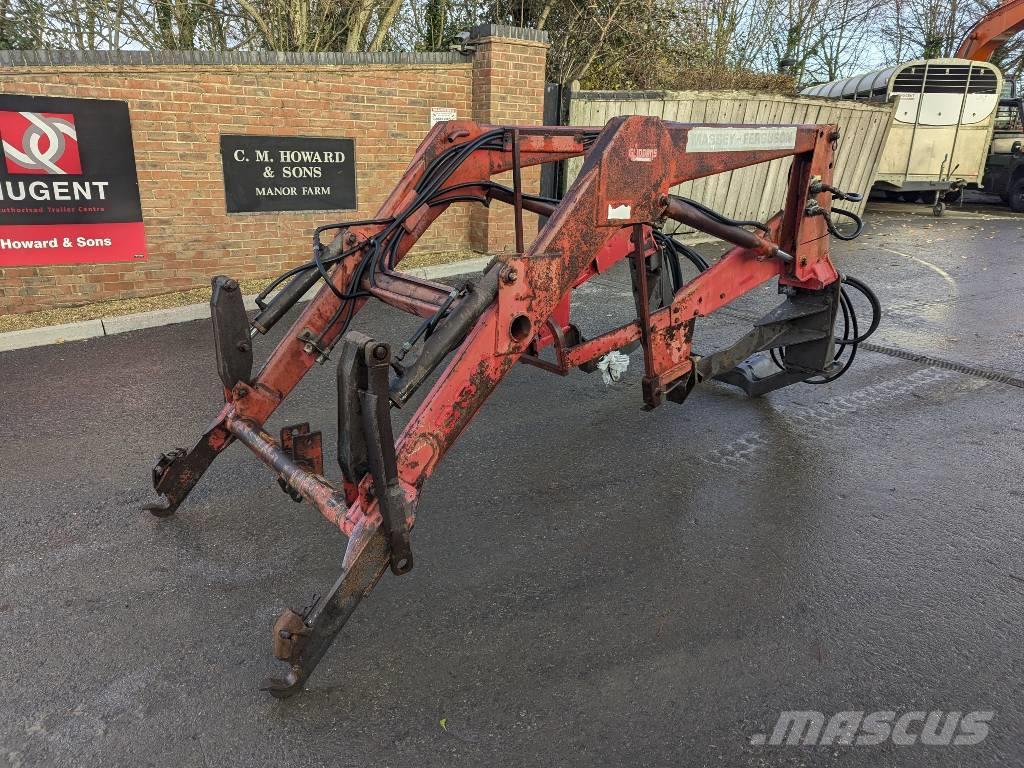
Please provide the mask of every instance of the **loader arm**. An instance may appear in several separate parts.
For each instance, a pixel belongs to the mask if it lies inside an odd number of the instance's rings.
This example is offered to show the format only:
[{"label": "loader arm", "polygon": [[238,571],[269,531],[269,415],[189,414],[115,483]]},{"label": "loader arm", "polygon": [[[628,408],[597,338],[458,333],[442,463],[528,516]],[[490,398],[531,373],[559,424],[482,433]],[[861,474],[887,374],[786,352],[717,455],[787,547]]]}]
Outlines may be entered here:
[{"label": "loader arm", "polygon": [[[755,393],[834,373],[837,362],[833,327],[841,304],[840,277],[829,259],[830,200],[834,146],[839,132],[832,125],[738,126],[682,124],[637,116],[613,118],[604,128],[490,126],[463,120],[437,124],[427,135],[399,183],[372,220],[322,228],[337,233],[326,247],[315,234],[314,259],[288,272],[280,290],[249,323],[235,281],[215,277],[212,306],[219,373],[224,385],[225,405],[195,448],[165,454],[154,470],[154,485],[163,502],[150,508],[156,515],[172,514],[220,451],[237,439],[269,466],[290,496],[311,503],[348,538],[341,575],[328,596],[306,611],[285,610],[274,629],[275,654],[288,663],[287,676],[270,684],[271,693],[284,697],[299,691],[357,604],[388,568],[400,575],[414,567],[410,536],[420,489],[508,371],[520,360],[565,376],[573,367],[589,370],[607,353],[640,344],[644,359],[643,397],[646,408],[683,400],[700,380],[717,377]],[[456,202],[511,204],[515,219],[517,252],[496,257],[476,283],[455,288],[403,275],[393,269],[443,211]],[[681,182],[792,156],[785,206],[769,221],[752,229],[669,192]],[[266,421],[308,371],[333,356],[337,359],[340,485],[325,478],[319,435],[304,424],[284,428],[278,441],[263,431]],[[587,340],[568,320],[573,289],[622,260],[630,260],[637,320]],[[777,277],[784,304],[731,347],[701,359],[692,354],[693,322]],[[691,281],[679,284],[671,265],[681,247],[659,229],[668,218],[732,243],[733,249]],[[354,315],[372,298],[424,319],[418,332],[396,353],[391,344],[347,329]],[[550,200],[523,192],[522,168],[583,155],[580,172],[562,200]],[[253,375],[250,337],[268,331],[318,279],[324,286],[301,312],[259,372]],[[392,436],[390,409],[403,407],[437,370],[439,374],[397,440]],[[784,357],[769,374],[753,373],[747,358],[768,349]],[[525,241],[523,211],[545,214],[548,220],[530,244]],[[493,183],[492,176],[512,171],[512,188]]]}]

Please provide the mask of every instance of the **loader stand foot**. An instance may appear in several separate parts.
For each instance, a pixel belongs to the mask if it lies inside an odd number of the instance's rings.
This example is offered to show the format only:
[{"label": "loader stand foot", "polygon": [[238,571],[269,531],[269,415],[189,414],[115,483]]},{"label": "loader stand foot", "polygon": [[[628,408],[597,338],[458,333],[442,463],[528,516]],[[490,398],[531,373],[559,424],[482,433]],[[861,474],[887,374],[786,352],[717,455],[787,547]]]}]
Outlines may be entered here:
[{"label": "loader stand foot", "polygon": [[342,573],[329,594],[306,615],[289,609],[284,612],[274,625],[274,655],[291,666],[283,678],[270,678],[262,688],[276,698],[288,698],[300,692],[306,681],[356,608],[363,597],[369,593],[388,568],[390,557],[389,545],[384,530],[360,528],[354,531],[347,548]]},{"label": "loader stand foot", "polygon": [[[840,281],[820,290],[799,290],[755,323],[755,327],[733,345],[701,359],[696,366],[701,380],[714,378],[741,388],[750,396],[758,397],[776,389],[823,375],[827,377],[836,370],[834,328],[837,309],[840,304]],[[782,348],[788,349],[785,369],[777,366],[767,350]]]},{"label": "loader stand foot", "polygon": [[152,470],[152,479],[154,490],[163,498],[159,501],[144,505],[143,509],[158,517],[167,517],[173,514],[216,457],[233,439],[231,435],[220,423],[207,432],[191,451],[181,448],[162,454]]}]

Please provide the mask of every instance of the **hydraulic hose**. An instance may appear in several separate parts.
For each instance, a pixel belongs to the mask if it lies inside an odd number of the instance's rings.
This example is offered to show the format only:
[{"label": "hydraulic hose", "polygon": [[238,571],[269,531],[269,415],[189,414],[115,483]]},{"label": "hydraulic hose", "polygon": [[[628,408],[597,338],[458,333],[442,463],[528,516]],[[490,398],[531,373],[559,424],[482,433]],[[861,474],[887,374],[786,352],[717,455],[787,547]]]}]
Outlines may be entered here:
[{"label": "hydraulic hose", "polygon": [[390,397],[395,406],[402,407],[449,353],[461,344],[478,319],[488,307],[492,305],[498,293],[500,272],[503,264],[496,260],[478,282],[467,287],[466,294],[449,313],[443,322],[439,323],[431,336],[424,342],[416,359],[406,367],[402,375],[390,386]]},{"label": "hydraulic hose", "polygon": [[[314,287],[321,276],[320,270],[310,269],[296,273],[285,287],[271,298],[261,309],[251,323],[251,327],[261,334],[266,334],[308,291]],[[327,248],[326,252],[328,256],[334,255],[341,250],[339,235]]]},{"label": "hydraulic hose", "polygon": [[836,238],[843,241],[852,241],[862,234],[864,227],[864,223],[861,217],[851,211],[844,209],[833,207],[830,213],[840,215],[850,219],[854,222],[855,228],[853,232],[848,234],[842,233],[835,224],[830,215],[825,214],[825,220],[826,226],[831,235]]}]

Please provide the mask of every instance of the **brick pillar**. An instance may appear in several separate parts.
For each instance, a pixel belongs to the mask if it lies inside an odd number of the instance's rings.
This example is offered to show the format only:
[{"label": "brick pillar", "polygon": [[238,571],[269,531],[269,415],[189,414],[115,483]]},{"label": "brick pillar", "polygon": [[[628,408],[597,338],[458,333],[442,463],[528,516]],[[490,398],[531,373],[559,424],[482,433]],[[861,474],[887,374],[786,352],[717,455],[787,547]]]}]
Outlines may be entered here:
[{"label": "brick pillar", "polygon": [[[473,119],[481,123],[505,125],[538,125],[542,123],[547,49],[547,33],[539,30],[488,24],[474,28],[469,43],[475,47],[473,62]],[[511,206],[494,202],[489,210],[477,205],[470,210],[470,243],[474,250],[489,253],[511,252],[515,250],[514,219]],[[523,171],[523,190],[535,194],[539,189],[540,167],[536,166]],[[537,217],[524,212],[524,238],[527,247],[537,233]],[[512,187],[512,176],[508,173],[493,179],[507,186]]]}]

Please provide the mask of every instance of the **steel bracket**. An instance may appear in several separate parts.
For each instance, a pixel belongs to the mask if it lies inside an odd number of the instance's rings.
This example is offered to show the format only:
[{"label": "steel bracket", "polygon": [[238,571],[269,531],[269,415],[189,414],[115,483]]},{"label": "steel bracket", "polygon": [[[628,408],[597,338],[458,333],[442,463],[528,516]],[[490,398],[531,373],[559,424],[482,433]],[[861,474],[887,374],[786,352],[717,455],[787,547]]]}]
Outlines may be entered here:
[{"label": "steel bracket", "polygon": [[240,287],[235,279],[220,275],[212,278],[212,290],[210,303],[218,374],[225,388],[230,391],[239,382],[250,383],[252,377],[253,357],[249,323]]},{"label": "steel bracket", "polygon": [[390,550],[390,564],[392,572],[399,575],[409,572],[413,565],[408,523],[409,505],[399,481],[396,451],[390,414],[391,403],[389,374],[392,358],[390,346],[357,332],[350,332],[342,338],[342,351],[338,365],[338,462],[347,481],[356,485],[367,472],[371,475],[373,494],[378,503]]},{"label": "steel bracket", "polygon": [[[832,370],[835,351],[833,329],[839,302],[840,280],[821,290],[798,290],[756,323],[754,328],[731,346],[701,359],[697,365],[697,375],[702,380],[713,378],[739,387],[751,396],[759,396],[773,390],[820,375],[827,375]],[[787,347],[786,367],[780,370],[766,350]]]},{"label": "steel bracket", "polygon": [[[323,476],[322,432],[311,432],[309,422],[282,427],[280,434],[280,447],[292,460],[298,467],[311,474]],[[281,487],[295,502],[302,502],[303,498],[300,493],[279,477],[278,482]]]}]

